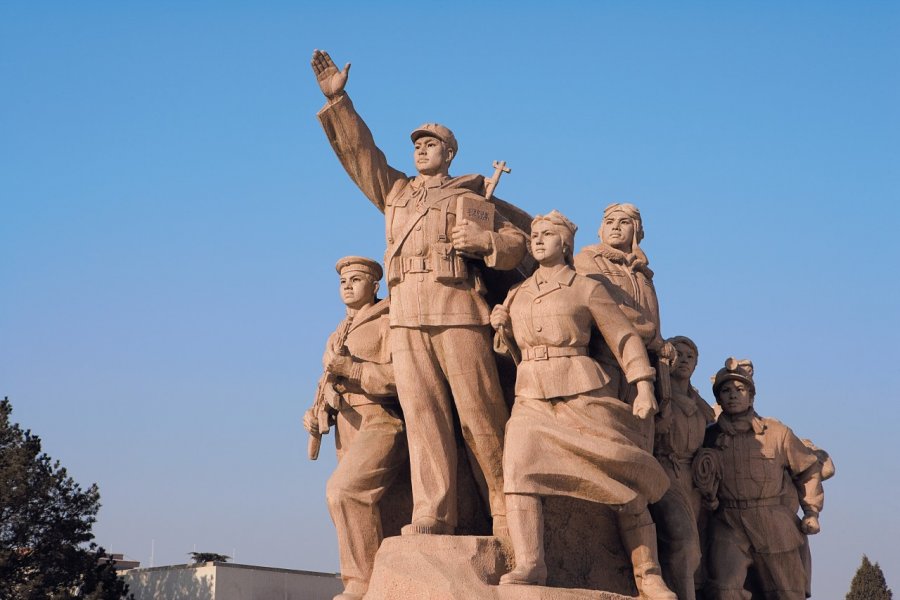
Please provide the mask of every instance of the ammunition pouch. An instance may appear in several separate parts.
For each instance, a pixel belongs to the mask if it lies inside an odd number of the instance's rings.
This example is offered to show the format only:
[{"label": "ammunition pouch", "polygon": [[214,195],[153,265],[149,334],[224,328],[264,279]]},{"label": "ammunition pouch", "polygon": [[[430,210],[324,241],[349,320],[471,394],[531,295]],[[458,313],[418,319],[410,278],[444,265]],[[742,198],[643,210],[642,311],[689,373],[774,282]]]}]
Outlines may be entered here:
[{"label": "ammunition pouch", "polygon": [[445,242],[436,242],[431,245],[430,259],[434,280],[441,283],[455,284],[465,281],[468,275],[466,262],[453,248],[452,244]]},{"label": "ammunition pouch", "polygon": [[437,282],[448,284],[457,284],[467,280],[469,273],[469,269],[465,259],[447,242],[436,242],[431,245],[429,255],[420,257],[416,256],[395,256],[388,262],[387,275],[388,285],[393,285],[405,279],[407,274],[429,274]]}]

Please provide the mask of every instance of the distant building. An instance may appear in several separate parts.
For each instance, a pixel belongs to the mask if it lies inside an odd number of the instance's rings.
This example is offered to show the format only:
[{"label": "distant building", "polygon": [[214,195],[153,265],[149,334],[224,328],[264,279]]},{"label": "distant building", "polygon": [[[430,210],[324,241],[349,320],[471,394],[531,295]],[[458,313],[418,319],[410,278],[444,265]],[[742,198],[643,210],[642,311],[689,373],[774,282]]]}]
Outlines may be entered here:
[{"label": "distant building", "polygon": [[121,577],[128,585],[136,600],[330,600],[344,589],[339,575],[335,574],[215,562],[130,569],[121,573]]},{"label": "distant building", "polygon": [[121,571],[138,568],[140,566],[140,562],[135,560],[125,558],[124,554],[114,553],[106,554],[100,557],[100,562],[111,562],[116,571]]}]

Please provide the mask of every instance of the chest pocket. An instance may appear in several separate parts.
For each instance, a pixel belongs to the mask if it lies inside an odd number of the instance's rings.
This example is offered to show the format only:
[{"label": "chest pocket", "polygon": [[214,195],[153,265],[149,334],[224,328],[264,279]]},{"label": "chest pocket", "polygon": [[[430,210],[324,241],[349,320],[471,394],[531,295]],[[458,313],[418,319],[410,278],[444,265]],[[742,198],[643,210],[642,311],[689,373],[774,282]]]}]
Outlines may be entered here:
[{"label": "chest pocket", "polygon": [[395,209],[403,209],[409,204],[411,196],[408,190],[401,188],[394,188],[385,201],[385,215],[386,235],[387,241],[389,246],[394,243],[394,234],[399,233],[397,230],[402,228],[405,221],[401,216],[398,220]]},{"label": "chest pocket", "polygon": [[750,459],[749,469],[752,480],[757,484],[762,485],[771,481],[775,480],[776,476],[775,448],[768,449],[763,447],[753,456]]},{"label": "chest pocket", "polygon": [[455,214],[451,207],[451,199],[446,199],[430,207],[425,218],[426,226],[428,231],[429,241],[447,242],[449,239],[449,233],[455,224]]},{"label": "chest pocket", "polygon": [[406,193],[401,193],[393,195],[386,200],[386,206],[402,208],[407,206],[410,200],[412,194]]}]

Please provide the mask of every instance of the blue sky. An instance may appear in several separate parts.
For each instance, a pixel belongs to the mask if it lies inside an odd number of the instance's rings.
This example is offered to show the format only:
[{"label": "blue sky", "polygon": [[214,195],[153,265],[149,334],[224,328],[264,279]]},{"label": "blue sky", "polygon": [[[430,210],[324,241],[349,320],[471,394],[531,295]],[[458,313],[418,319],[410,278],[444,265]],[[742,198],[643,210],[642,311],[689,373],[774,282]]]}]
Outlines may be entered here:
[{"label": "blue sky", "polygon": [[900,519],[891,499],[900,496],[898,370],[900,207],[900,6],[890,2],[628,3],[253,3],[196,1],[191,3],[7,2],[0,6],[0,390],[13,401],[15,419],[35,431],[81,483],[98,482],[104,501],[96,531],[99,543],[149,564],[152,539],[156,565],[184,562],[192,549],[233,553],[241,563],[330,571],[338,570],[333,530],[324,504],[324,484],[335,463],[330,438],[318,463],[307,462],[300,418],[313,397],[324,340],[342,316],[333,263],[344,254],[382,255],[384,221],[341,170],[314,116],[323,101],[308,65],[313,48],[325,48],[341,64],[352,61],[349,92],[394,166],[412,172],[409,131],[425,120],[452,127],[461,145],[453,173],[490,172],[491,160],[506,160],[512,169],[496,193],[535,214],[558,208],[580,226],[575,246],[593,243],[604,205],[625,200],[641,207],[666,335],[691,335],[701,348],[695,384],[711,400],[707,379],[731,354],[756,363],[759,413],[777,417],[834,454],[838,475],[827,483],[822,534],[813,538],[815,598],[842,598],[863,553],[881,564],[892,587],[900,590]]}]

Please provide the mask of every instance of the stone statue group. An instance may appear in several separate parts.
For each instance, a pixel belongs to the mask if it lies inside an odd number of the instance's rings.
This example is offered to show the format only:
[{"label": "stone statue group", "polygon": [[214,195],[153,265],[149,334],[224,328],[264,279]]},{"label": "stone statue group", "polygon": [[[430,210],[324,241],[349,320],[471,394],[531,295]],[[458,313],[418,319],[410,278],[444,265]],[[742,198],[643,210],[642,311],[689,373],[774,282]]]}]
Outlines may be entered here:
[{"label": "stone statue group", "polygon": [[[644,234],[640,211],[631,204],[610,204],[602,214],[598,242],[575,252],[576,225],[555,209],[533,218],[492,195],[504,165],[492,177],[448,175],[459,144],[450,129],[431,122],[411,132],[416,175],[411,177],[389,165],[345,91],[350,65],[339,71],[327,53],[316,50],[311,67],[328,102],[318,116],[335,154],[361,191],[385,216],[386,247],[383,264],[357,255],[343,258],[336,264],[346,316],[327,342],[317,398],[303,419],[310,436],[310,458],[317,457],[320,436],[334,426],[339,465],[327,484],[327,501],[337,532],[344,592],[334,600],[359,600],[367,593],[376,553],[384,537],[382,499],[391,486],[408,475],[412,501],[401,531],[403,535],[452,535],[459,532],[459,457],[467,457],[494,534],[514,554],[514,567],[499,579],[500,586],[546,585],[544,501],[560,495],[611,507],[640,598],[657,600],[769,598],[800,599],[809,596],[810,560],[806,536],[817,533],[823,501],[822,479],[834,472],[826,453],[798,439],[788,427],[753,411],[755,388],[751,361],[728,359],[712,381],[719,416],[690,383],[699,356],[696,344],[685,336],[663,339],[652,272],[640,245]],[[377,298],[383,276],[390,296]]]}]

